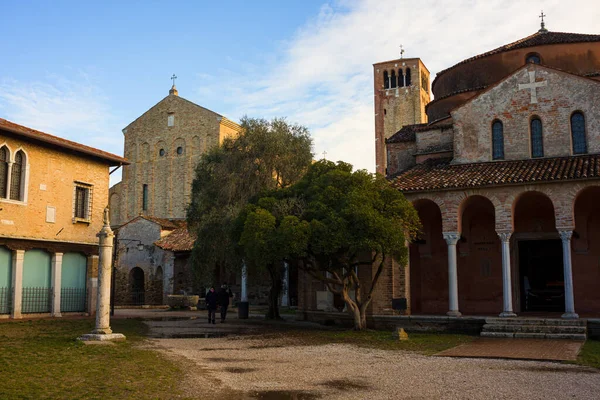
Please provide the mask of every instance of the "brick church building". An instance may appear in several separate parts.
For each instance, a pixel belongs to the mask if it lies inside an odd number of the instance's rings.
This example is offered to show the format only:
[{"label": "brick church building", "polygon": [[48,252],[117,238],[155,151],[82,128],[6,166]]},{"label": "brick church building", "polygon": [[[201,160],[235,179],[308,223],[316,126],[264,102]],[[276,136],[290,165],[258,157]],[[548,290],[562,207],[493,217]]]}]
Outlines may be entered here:
[{"label": "brick church building", "polygon": [[[428,70],[419,58],[400,59],[374,64],[375,124],[377,172],[386,174],[396,188],[404,193],[418,211],[422,224],[420,238],[409,245],[409,265],[389,267],[382,275],[369,310],[371,315],[393,314],[392,299],[405,299],[405,314],[419,315],[480,316],[550,315],[567,318],[600,315],[600,204],[600,35],[551,32],[543,28],[527,37],[465,60],[438,73],[432,85],[434,99],[430,102]],[[304,294],[300,301],[305,317],[318,319],[310,310],[328,310],[327,305],[318,305],[326,289],[304,276],[300,286]],[[372,272],[368,264],[361,272],[368,283]]]}]

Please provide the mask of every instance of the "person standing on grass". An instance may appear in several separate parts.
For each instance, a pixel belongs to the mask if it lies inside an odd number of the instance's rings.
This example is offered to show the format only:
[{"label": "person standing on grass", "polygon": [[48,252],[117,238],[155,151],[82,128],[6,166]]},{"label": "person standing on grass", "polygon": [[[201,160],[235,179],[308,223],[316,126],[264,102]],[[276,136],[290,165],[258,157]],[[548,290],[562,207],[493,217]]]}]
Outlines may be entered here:
[{"label": "person standing on grass", "polygon": [[230,297],[232,297],[232,293],[230,289],[228,289],[227,285],[223,284],[217,296],[217,303],[221,308],[221,323],[225,322],[226,315],[227,313],[227,309],[230,303]]},{"label": "person standing on grass", "polygon": [[217,293],[215,292],[214,285],[212,288],[211,286],[205,297],[206,306],[208,311],[208,323],[212,323],[215,324],[216,311],[217,307]]}]

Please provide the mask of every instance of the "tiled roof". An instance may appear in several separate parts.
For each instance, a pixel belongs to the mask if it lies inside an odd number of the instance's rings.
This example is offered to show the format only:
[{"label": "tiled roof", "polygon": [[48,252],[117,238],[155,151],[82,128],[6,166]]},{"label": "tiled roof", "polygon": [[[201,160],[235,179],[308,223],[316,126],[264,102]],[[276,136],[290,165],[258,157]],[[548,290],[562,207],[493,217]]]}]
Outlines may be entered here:
[{"label": "tiled roof", "polygon": [[592,42],[600,41],[600,35],[557,32],[541,32],[539,31],[531,35],[511,43],[502,46],[495,49],[475,56],[464,60],[447,69],[438,72],[434,84],[438,77],[447,71],[459,65],[470,62],[470,61],[499,53],[512,50],[524,48],[545,45],[569,43]]},{"label": "tiled roof", "polygon": [[180,227],[185,226],[186,222],[183,220],[174,220],[162,218],[159,218],[151,216],[143,216],[143,218],[154,222],[160,225],[162,229],[167,229],[174,230]]},{"label": "tiled roof", "polygon": [[439,122],[437,121],[430,124],[426,123],[419,124],[407,125],[403,126],[400,130],[390,137],[391,138],[386,139],[386,143],[414,142],[416,139],[416,132],[426,131],[434,129],[448,129],[453,127],[453,123],[440,123],[444,120],[449,119],[446,117]]},{"label": "tiled roof", "polygon": [[32,129],[9,121],[4,119],[0,118],[0,131],[5,131],[25,137],[29,139],[50,144],[59,147],[87,155],[100,160],[107,161],[109,165],[128,165],[129,163],[125,158],[94,148],[75,142]]},{"label": "tiled roof", "polygon": [[591,179],[600,178],[600,154],[551,158],[490,162],[462,164],[450,164],[451,158],[432,159],[403,172],[391,179],[392,185],[402,191],[411,192],[466,188],[496,185],[519,184],[537,182],[550,182],[566,180]]},{"label": "tiled roof", "polygon": [[187,226],[182,226],[161,239],[155,242],[154,244],[162,249],[174,252],[187,252],[192,250],[195,240],[195,236],[188,231]]}]

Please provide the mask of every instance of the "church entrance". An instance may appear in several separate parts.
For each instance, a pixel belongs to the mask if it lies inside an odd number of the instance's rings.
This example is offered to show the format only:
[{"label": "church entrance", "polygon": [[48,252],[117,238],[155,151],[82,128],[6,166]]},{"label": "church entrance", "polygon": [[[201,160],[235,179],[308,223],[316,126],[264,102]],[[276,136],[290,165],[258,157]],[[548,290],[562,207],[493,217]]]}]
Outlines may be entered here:
[{"label": "church entrance", "polygon": [[564,296],[564,283],[563,260],[562,243],[560,239],[550,239],[548,240],[524,240],[518,241],[518,250],[521,310],[523,312],[564,312],[565,301]]}]

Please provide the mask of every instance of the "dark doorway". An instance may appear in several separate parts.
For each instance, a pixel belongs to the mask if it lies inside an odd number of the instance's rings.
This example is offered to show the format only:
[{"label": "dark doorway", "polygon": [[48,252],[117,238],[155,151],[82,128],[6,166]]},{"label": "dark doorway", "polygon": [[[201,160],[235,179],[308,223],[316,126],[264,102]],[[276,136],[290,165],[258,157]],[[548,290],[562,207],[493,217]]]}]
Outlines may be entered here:
[{"label": "dark doorway", "polygon": [[562,240],[528,240],[518,242],[520,282],[521,288],[521,311],[564,312],[564,282]]},{"label": "dark doorway", "polygon": [[140,267],[136,267],[131,270],[129,277],[130,283],[130,293],[131,299],[130,301],[131,305],[145,305],[145,287],[144,272]]}]

